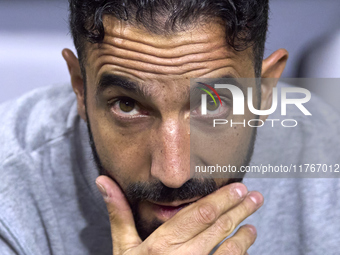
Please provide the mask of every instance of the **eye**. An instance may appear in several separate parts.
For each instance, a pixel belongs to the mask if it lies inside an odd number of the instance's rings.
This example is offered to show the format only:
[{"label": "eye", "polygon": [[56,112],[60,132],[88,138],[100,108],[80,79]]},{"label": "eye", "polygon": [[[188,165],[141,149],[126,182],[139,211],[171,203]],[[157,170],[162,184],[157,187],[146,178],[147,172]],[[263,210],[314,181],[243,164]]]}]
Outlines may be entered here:
[{"label": "eye", "polygon": [[122,99],[118,101],[119,103],[119,109],[124,112],[127,113],[128,113],[134,110],[136,105],[135,106],[135,101],[134,101],[130,99]]},{"label": "eye", "polygon": [[215,111],[219,108],[220,104],[218,100],[216,101],[217,100],[213,101],[212,99],[208,99],[207,102],[207,112],[210,111]]},{"label": "eye", "polygon": [[202,109],[200,104],[195,104],[197,105],[192,108],[194,108],[191,113],[193,117],[205,117],[203,118],[210,117],[226,117],[229,115],[231,108],[228,103],[228,99],[227,101],[224,97],[221,97],[222,101],[222,105],[220,102],[218,98],[214,98],[215,102],[212,98],[207,98],[207,115],[203,116],[202,113]]},{"label": "eye", "polygon": [[[216,97],[214,102],[214,100],[210,98],[211,99],[207,99],[207,115],[218,115],[226,111],[226,104],[224,103],[220,104],[219,100]],[[200,110],[201,112],[201,107]]]},{"label": "eye", "polygon": [[117,98],[114,102],[110,103],[112,111],[118,116],[121,117],[128,117],[128,118],[141,116],[143,115],[147,115],[147,113],[141,109],[141,108],[135,100],[131,98],[127,97],[120,97],[122,98]]}]

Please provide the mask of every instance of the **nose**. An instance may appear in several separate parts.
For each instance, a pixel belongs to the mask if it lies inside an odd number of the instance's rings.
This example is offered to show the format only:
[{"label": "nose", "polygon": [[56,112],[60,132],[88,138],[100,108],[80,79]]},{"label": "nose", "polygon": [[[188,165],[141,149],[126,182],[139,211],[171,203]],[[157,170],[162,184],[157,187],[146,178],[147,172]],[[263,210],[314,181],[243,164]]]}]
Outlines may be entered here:
[{"label": "nose", "polygon": [[174,117],[176,118],[168,118],[167,120],[163,120],[154,137],[152,152],[151,176],[159,180],[165,185],[170,188],[179,188],[190,179],[190,142],[189,121],[181,119]]}]

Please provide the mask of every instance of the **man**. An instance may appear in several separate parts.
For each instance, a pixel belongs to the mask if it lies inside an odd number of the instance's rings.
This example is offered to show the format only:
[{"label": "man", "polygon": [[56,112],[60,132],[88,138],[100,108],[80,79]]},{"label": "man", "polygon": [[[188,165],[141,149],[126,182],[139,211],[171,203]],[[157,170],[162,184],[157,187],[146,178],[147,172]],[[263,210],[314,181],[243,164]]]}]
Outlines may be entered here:
[{"label": "man", "polygon": [[[76,100],[68,88],[57,87],[34,92],[16,102],[3,105],[0,110],[7,127],[2,127],[1,176],[0,254],[209,254],[212,249],[227,237],[226,241],[217,248],[216,254],[245,254],[257,236],[255,227],[247,224],[238,228],[239,224],[263,205],[263,196],[257,191],[248,191],[245,185],[232,178],[205,180],[190,176],[190,130],[189,117],[193,117],[189,98],[190,78],[279,78],[285,66],[288,54],[285,50],[278,50],[262,62],[268,15],[268,1],[80,1],[72,0],[70,4],[70,25],[79,59],[69,50],[65,49],[62,54],[67,63]],[[278,235],[271,223],[285,216],[282,201],[291,201],[294,207],[297,199],[283,200],[288,188],[294,185],[295,180],[281,183],[284,194],[273,191],[278,208],[268,208],[253,224],[262,224],[265,237],[253,252],[259,254],[285,251],[289,254],[303,253],[309,243],[304,235],[292,245],[296,237],[308,230],[296,230],[294,225]],[[249,164],[255,141],[255,132],[249,128],[234,128],[227,137],[228,141],[221,149],[230,164],[240,166]],[[272,100],[272,84],[254,85],[255,102],[262,110],[270,108]],[[258,144],[267,143],[273,136],[263,134],[256,139]],[[271,191],[280,181],[260,180]],[[316,254],[333,245],[326,241],[324,245],[315,250]],[[303,214],[295,213],[290,222],[296,224]],[[258,118],[248,110],[245,115],[246,120]],[[98,189],[103,196],[108,210],[103,210],[103,202],[99,197]],[[258,154],[263,153],[260,146],[253,157],[259,160]],[[269,237],[273,240],[271,244],[266,243]],[[292,247],[282,248],[287,242]],[[87,144],[87,131],[91,147]],[[98,190],[94,186],[95,178]]]}]

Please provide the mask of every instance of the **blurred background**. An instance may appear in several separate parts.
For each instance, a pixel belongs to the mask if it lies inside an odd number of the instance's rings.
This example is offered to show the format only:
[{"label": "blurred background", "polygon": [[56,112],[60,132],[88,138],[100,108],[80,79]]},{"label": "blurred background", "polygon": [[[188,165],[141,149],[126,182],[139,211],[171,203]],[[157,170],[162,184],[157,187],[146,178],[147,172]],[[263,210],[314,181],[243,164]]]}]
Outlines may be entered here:
[{"label": "blurred background", "polygon": [[[69,78],[67,68],[61,55],[61,50],[66,47],[74,50],[68,27],[68,0],[0,0],[0,103],[15,98],[35,88],[52,84],[69,83]],[[269,55],[278,48],[286,48],[291,54],[283,76],[292,78],[299,77],[340,78],[340,0],[270,0],[270,13],[269,30],[265,56]],[[329,101],[328,94],[340,94],[340,84],[336,91],[325,91],[321,86],[309,89],[319,94],[340,110],[340,100],[334,99]]]}]

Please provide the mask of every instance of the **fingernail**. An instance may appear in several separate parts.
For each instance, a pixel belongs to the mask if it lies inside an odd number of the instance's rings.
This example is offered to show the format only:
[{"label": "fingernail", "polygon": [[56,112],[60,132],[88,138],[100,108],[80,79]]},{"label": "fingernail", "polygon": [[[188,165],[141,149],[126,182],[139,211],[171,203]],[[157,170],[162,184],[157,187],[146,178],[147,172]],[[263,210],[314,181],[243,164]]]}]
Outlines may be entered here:
[{"label": "fingernail", "polygon": [[242,191],[239,189],[237,188],[235,189],[239,196],[242,197],[243,195]]},{"label": "fingernail", "polygon": [[240,197],[244,197],[247,193],[247,189],[243,186],[235,188],[235,190],[239,196]]},{"label": "fingernail", "polygon": [[107,193],[103,185],[102,185],[98,182],[96,180],[96,184],[98,189],[102,195],[104,199],[107,198]]},{"label": "fingernail", "polygon": [[247,224],[245,225],[249,228],[247,229],[250,229],[253,234],[256,235],[257,234],[257,230],[256,229],[253,225]]},{"label": "fingernail", "polygon": [[252,195],[249,195],[250,198],[257,206],[258,202],[258,201],[256,197]]}]

